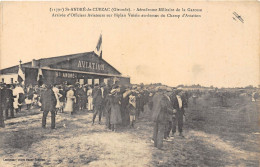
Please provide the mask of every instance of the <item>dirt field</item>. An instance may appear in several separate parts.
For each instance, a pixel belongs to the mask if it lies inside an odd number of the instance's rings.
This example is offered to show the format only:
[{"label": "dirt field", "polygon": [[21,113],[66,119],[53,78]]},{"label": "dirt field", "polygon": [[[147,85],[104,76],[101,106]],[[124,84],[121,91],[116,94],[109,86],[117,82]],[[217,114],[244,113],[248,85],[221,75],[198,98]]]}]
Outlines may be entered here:
[{"label": "dirt field", "polygon": [[251,102],[249,98],[244,97],[228,100],[228,107],[219,107],[218,99],[210,99],[206,96],[198,99],[197,105],[190,103],[189,107],[186,111],[186,119],[184,131],[185,138],[175,137],[173,141],[169,142],[164,142],[164,146],[163,150],[156,149],[150,141],[153,129],[152,122],[148,121],[150,112],[147,108],[140,118],[137,122],[135,129],[122,128],[117,132],[112,132],[106,129],[103,121],[103,125],[91,125],[92,113],[80,112],[79,114],[72,116],[68,114],[59,113],[56,118],[56,130],[50,130],[50,113],[49,115],[46,129],[41,129],[41,120],[42,114],[37,110],[27,111],[23,111],[17,115],[17,118],[6,120],[6,129],[0,129],[0,166],[58,166],[62,167],[67,166],[142,166],[246,166],[259,166],[259,139],[260,133],[258,124],[259,116],[259,103]]}]

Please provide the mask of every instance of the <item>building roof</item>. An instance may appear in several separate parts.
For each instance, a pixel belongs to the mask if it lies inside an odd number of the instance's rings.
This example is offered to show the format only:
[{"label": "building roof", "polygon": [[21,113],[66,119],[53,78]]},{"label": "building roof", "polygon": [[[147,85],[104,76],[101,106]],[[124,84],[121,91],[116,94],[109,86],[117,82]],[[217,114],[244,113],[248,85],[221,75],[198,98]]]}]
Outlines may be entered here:
[{"label": "building roof", "polygon": [[[40,62],[40,66],[43,67],[49,66],[55,64],[68,60],[72,59],[85,55],[93,54],[93,52],[84,52],[86,53],[71,54],[72,55],[59,56],[47,58],[43,58],[38,60],[36,60]],[[26,63],[22,66],[27,67],[32,67],[32,63],[30,61],[27,65]]]},{"label": "building roof", "polygon": [[[99,57],[93,50],[92,52],[88,52],[73,54],[61,56],[52,57],[48,58],[44,58],[36,60],[39,63],[40,67],[50,67],[52,65],[65,61],[70,60],[83,56],[93,55],[99,58]],[[0,70],[0,74],[13,73],[17,73],[18,71],[19,65],[18,65],[3,69]],[[29,62],[23,63],[22,62],[22,67],[32,68],[32,61]],[[104,62],[120,74],[122,74],[121,73],[103,59],[102,59]]]}]

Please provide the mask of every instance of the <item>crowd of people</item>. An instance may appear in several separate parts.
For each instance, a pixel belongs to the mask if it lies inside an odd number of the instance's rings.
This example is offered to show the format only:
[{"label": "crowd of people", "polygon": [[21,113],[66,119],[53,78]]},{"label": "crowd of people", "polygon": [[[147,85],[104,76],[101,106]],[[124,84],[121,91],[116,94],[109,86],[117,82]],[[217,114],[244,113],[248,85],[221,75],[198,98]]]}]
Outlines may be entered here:
[{"label": "crowd of people", "polygon": [[46,128],[46,119],[49,112],[51,113],[51,128],[55,130],[55,118],[58,113],[68,113],[72,115],[76,114],[81,111],[93,113],[92,122],[94,126],[97,116],[99,125],[102,121],[102,117],[105,117],[105,124],[107,128],[113,131],[117,131],[119,126],[134,128],[136,120],[138,120],[140,113],[144,112],[144,107],[146,105],[152,122],[153,121],[154,127],[153,136],[151,142],[153,142],[155,147],[162,148],[164,140],[168,141],[172,139],[178,129],[179,136],[183,137],[183,121],[185,118],[185,110],[188,106],[188,99],[193,98],[193,104],[196,104],[196,99],[203,94],[199,91],[189,92],[166,86],[154,86],[146,87],[143,85],[121,85],[116,83],[112,85],[108,85],[104,83],[92,85],[81,85],[78,83],[71,85],[65,83],[60,85],[48,85],[34,86],[30,85],[26,86],[19,84],[10,85],[6,84],[0,84],[0,95],[1,99],[0,118],[0,127],[5,127],[4,120],[6,119],[15,118],[15,114],[19,113],[24,105],[28,111],[33,107],[39,108],[39,110],[43,112],[42,121],[42,128]]},{"label": "crowd of people", "polygon": [[94,125],[97,116],[99,125],[103,116],[106,116],[106,124],[109,129],[116,130],[117,125],[129,126],[133,127],[134,125],[135,118],[138,117],[144,106],[146,98],[144,96],[144,91],[137,87],[124,86],[116,84],[112,85],[107,85],[104,83],[92,85],[81,85],[77,83],[73,85],[69,85],[65,83],[60,85],[46,85],[44,84],[40,86],[36,85],[35,86],[29,85],[25,86],[21,84],[6,84],[0,83],[1,97],[1,112],[0,116],[1,122],[1,127],[4,127],[4,120],[7,119],[15,118],[15,114],[17,114],[22,110],[22,106],[26,106],[26,110],[30,111],[32,107],[38,108],[43,112],[42,127],[46,127],[46,118],[49,112],[51,112],[52,122],[51,128],[55,128],[55,116],[58,112],[63,113],[69,113],[73,115],[80,111],[93,112],[92,124]]}]

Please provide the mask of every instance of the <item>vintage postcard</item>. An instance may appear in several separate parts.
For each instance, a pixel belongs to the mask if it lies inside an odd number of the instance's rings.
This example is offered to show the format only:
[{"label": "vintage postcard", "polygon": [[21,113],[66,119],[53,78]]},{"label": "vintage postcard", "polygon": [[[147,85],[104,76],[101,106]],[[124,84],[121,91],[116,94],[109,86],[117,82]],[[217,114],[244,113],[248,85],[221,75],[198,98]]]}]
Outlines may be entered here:
[{"label": "vintage postcard", "polygon": [[13,166],[95,166],[123,167],[192,166],[259,166],[260,151],[259,147],[260,131],[259,127],[260,59],[260,4],[256,1],[242,1],[236,2],[210,1],[108,1],[20,2],[0,1],[0,156],[0,166],[6,167]]}]

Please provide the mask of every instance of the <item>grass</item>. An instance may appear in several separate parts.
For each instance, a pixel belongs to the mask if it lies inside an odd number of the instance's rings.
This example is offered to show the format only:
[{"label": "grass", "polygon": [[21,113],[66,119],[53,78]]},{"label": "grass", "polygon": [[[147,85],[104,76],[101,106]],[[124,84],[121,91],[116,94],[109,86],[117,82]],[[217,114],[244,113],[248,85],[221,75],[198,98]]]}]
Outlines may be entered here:
[{"label": "grass", "polygon": [[[141,114],[141,118],[136,121],[135,129],[120,128],[118,132],[112,132],[106,129],[104,124],[105,120],[103,118],[103,125],[91,125],[92,113],[80,112],[76,115],[70,116],[70,114],[58,114],[56,118],[56,130],[50,130],[50,114],[47,120],[47,129],[41,129],[41,113],[37,110],[19,112],[17,118],[6,120],[6,129],[0,129],[0,156],[7,158],[13,157],[36,158],[41,158],[46,160],[42,162],[16,162],[15,166],[193,166],[259,166],[258,156],[260,151],[258,146],[259,136],[259,103],[251,102],[249,98],[244,97],[228,99],[228,105],[225,107],[221,107],[218,98],[199,97],[196,105],[189,103],[189,107],[186,111],[186,121],[184,127],[184,131],[185,139],[175,135],[173,142],[164,142],[164,146],[163,150],[157,150],[150,141],[153,131],[153,122],[150,121],[151,112],[147,111]],[[5,166],[12,166],[12,164],[0,161],[0,167],[2,162]]]}]

